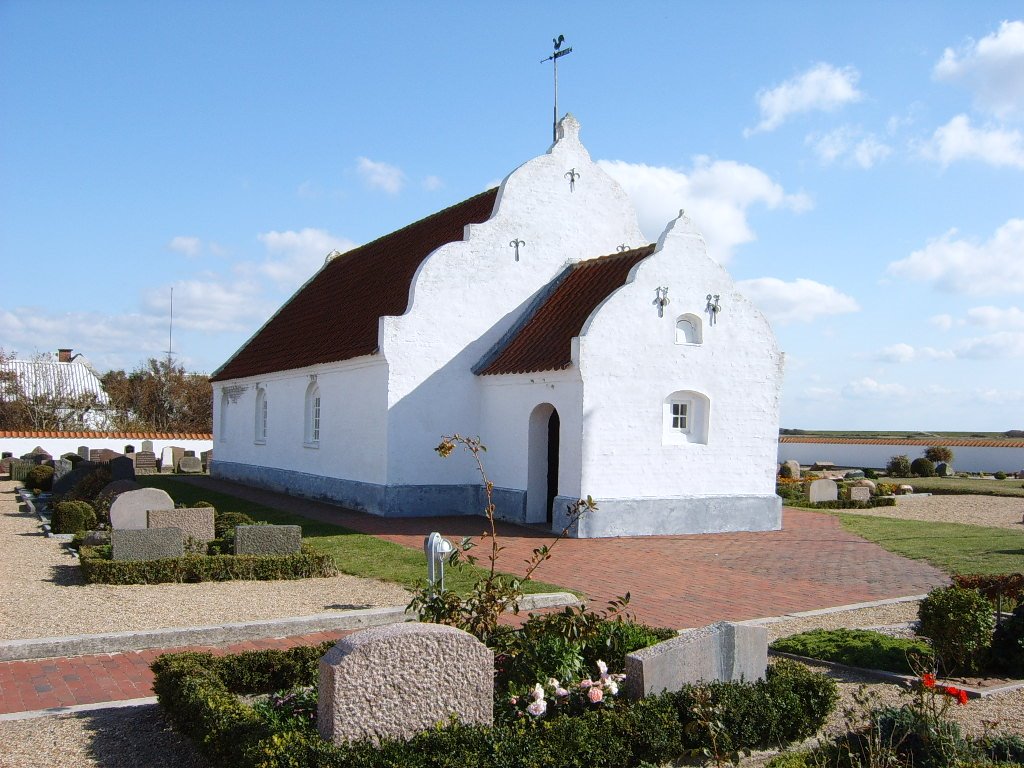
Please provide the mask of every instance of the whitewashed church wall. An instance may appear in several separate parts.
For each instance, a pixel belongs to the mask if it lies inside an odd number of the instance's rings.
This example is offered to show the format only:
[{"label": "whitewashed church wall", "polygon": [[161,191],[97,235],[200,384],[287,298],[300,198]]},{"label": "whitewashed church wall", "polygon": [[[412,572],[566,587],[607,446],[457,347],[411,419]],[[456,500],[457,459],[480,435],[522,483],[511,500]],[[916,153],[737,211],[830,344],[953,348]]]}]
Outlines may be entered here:
[{"label": "whitewashed church wall", "polygon": [[[818,461],[829,461],[840,467],[873,468],[884,468],[892,456],[905,455],[911,460],[922,457],[928,446],[899,444],[803,443],[780,443],[778,447],[778,462],[794,459],[804,465],[811,465]],[[1000,472],[1015,473],[1024,469],[1024,448],[991,446],[951,446],[954,456],[952,463],[954,470],[964,472]]]},{"label": "whitewashed church wall", "polygon": [[[618,522],[597,536],[630,533],[633,526],[665,526],[664,532],[700,532],[704,530],[759,530],[779,527],[779,506],[774,491],[782,359],[771,329],[761,313],[735,289],[727,272],[706,256],[703,240],[686,219],[673,222],[659,244],[660,250],[636,267],[631,281],[610,296],[592,316],[579,341],[579,361],[584,382],[582,488],[607,508],[619,509]],[[696,443],[681,439],[667,425],[666,398],[683,390],[707,397],[707,442],[700,442],[700,429],[694,424]],[[676,319],[687,313],[701,319],[702,344],[684,344],[676,342]],[[708,294],[719,294],[721,309],[714,326],[706,309]],[[669,303],[659,310],[656,288],[667,288]]]},{"label": "whitewashed church wall", "polygon": [[[480,389],[471,370],[531,303],[532,298],[572,261],[615,252],[617,245],[645,243],[631,202],[620,186],[594,163],[578,140],[576,120],[567,117],[563,124],[564,135],[547,154],[529,161],[511,173],[503,182],[492,219],[469,227],[466,240],[442,246],[424,261],[414,279],[409,308],[405,315],[381,319],[380,347],[389,364],[389,485],[472,484],[478,480],[464,462],[438,462],[433,450],[441,435],[456,431],[475,435],[481,432]],[[521,240],[518,262],[510,242]],[[566,174],[577,173],[572,189]]]}]

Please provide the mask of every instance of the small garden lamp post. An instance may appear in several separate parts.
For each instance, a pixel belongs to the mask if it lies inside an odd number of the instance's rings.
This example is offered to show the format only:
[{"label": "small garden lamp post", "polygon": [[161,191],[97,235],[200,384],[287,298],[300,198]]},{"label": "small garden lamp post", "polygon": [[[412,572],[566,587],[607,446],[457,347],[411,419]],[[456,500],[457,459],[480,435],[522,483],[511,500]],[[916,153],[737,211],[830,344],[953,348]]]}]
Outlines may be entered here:
[{"label": "small garden lamp post", "polygon": [[428,582],[431,586],[439,582],[441,591],[444,591],[444,563],[450,554],[455,551],[455,546],[437,532],[433,532],[424,539],[424,549],[427,560],[427,574]]}]

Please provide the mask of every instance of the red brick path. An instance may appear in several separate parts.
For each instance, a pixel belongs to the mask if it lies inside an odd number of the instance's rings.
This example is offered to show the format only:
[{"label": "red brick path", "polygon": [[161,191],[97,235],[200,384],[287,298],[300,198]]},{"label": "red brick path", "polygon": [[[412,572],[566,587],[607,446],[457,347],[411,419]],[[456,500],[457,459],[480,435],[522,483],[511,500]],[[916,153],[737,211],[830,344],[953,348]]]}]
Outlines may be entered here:
[{"label": "red brick path", "polygon": [[[537,578],[585,593],[596,605],[629,591],[633,597],[629,606],[639,621],[676,628],[699,626],[719,620],[741,620],[922,593],[949,580],[943,573],[926,564],[901,558],[844,531],[832,515],[785,508],[783,530],[777,532],[571,540],[559,542],[551,559],[538,569]],[[0,714],[152,696],[149,663],[167,649],[116,654],[0,663]],[[426,534],[435,530],[454,539],[481,533],[486,521],[481,517],[387,519],[206,478],[189,478],[190,482],[270,506],[339,525],[419,549]],[[502,570],[519,572],[534,548],[551,540],[548,532],[502,523],[498,530],[505,548],[499,562]],[[223,653],[258,648],[277,648],[341,637],[344,631],[298,637],[257,641],[207,650]]]}]

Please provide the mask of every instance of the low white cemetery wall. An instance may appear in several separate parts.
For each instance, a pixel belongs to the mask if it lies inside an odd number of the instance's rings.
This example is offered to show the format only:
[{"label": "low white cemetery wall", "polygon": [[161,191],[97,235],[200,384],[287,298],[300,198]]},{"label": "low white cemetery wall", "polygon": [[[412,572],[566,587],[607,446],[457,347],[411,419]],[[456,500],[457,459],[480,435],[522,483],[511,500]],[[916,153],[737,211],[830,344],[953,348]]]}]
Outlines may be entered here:
[{"label": "low white cemetery wall", "polygon": [[954,443],[937,441],[933,443],[914,441],[884,443],[828,442],[787,442],[783,436],[779,444],[778,461],[782,462],[792,459],[806,466],[819,462],[831,462],[840,467],[884,468],[893,455],[907,455],[911,461],[922,456],[929,445],[948,445],[955,455],[951,465],[956,471],[969,472],[997,472],[1014,473],[1024,469],[1024,446],[1013,440],[1010,446],[990,445],[959,446]]},{"label": "low white cemetery wall", "polygon": [[0,451],[9,452],[16,458],[29,453],[38,446],[55,458],[67,453],[76,453],[79,446],[86,446],[92,449],[109,449],[123,454],[127,445],[134,446],[135,451],[142,450],[142,440],[152,440],[154,453],[159,457],[163,447],[174,446],[195,451],[197,456],[213,447],[212,437],[205,436],[201,438],[197,436],[183,437],[172,435],[152,435],[132,432],[130,437],[122,433],[73,433],[69,436],[61,433],[36,434],[26,437],[15,437],[0,433]]}]

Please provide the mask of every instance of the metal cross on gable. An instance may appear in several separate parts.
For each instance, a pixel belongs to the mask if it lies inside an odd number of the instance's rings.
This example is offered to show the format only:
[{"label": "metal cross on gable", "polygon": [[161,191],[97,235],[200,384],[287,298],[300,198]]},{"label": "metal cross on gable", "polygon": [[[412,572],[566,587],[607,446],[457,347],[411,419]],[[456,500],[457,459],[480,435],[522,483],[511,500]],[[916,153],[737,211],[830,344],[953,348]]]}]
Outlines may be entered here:
[{"label": "metal cross on gable", "polygon": [[548,61],[553,61],[554,85],[553,136],[553,141],[557,141],[558,103],[558,90],[557,63],[558,59],[572,52],[573,48],[569,47],[560,51],[564,38],[563,34],[557,37],[553,39],[554,50],[553,54],[539,63],[544,63]]},{"label": "metal cross on gable", "polygon": [[519,253],[520,246],[525,246],[526,242],[523,240],[517,238],[509,242],[509,247],[513,247],[515,250],[515,260],[517,263],[520,259],[520,251]]},{"label": "metal cross on gable", "polygon": [[580,173],[575,170],[577,169],[573,168],[564,174],[564,177],[568,179],[570,184],[570,191],[573,192],[575,187],[576,180],[580,178]]}]

